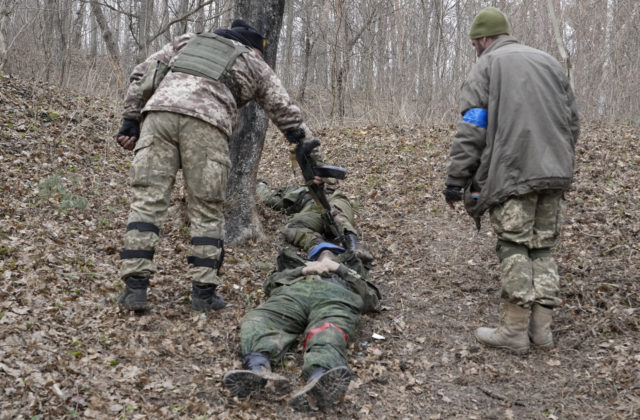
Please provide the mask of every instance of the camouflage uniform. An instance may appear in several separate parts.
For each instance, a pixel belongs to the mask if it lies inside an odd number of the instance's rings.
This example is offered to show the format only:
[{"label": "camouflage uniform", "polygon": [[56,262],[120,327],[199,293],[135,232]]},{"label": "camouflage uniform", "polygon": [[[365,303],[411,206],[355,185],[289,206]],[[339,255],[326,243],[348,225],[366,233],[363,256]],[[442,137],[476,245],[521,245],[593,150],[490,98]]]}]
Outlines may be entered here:
[{"label": "camouflage uniform", "polygon": [[[257,186],[257,193],[259,200],[268,206],[276,210],[284,210],[289,214],[294,214],[287,223],[283,230],[283,234],[288,242],[306,251],[323,241],[323,237],[329,235],[330,231],[325,224],[322,214],[322,210],[315,202],[309,193],[307,187],[288,187],[275,191],[271,189],[263,182],[259,182]],[[328,190],[327,200],[335,210],[334,218],[340,229],[340,234],[347,232],[357,234],[354,224],[354,214],[352,206],[347,197],[338,190]]]},{"label": "camouflage uniform", "polygon": [[458,124],[447,167],[445,198],[450,205],[464,199],[466,209],[479,227],[482,214],[488,210],[493,228],[499,238],[496,250],[502,269],[502,305],[499,325],[495,328],[480,327],[474,332],[479,343],[520,353],[528,351],[531,345],[547,348],[554,346],[551,329],[553,307],[560,305],[558,271],[549,251],[559,236],[564,205],[563,194],[572,184],[575,159],[575,148],[580,132],[580,122],[575,98],[565,70],[557,60],[545,52],[523,45],[512,35],[508,19],[499,9],[488,7],[481,10],[474,19],[469,34],[478,57],[462,87],[460,95],[460,110],[462,118]]},{"label": "camouflage uniform", "polygon": [[559,296],[559,277],[556,264],[550,252],[559,236],[564,216],[565,201],[561,190],[547,190],[538,192],[532,192],[522,196],[512,198],[490,209],[490,220],[498,238],[496,250],[502,268],[502,297],[510,302],[526,308],[536,303],[549,307],[558,307],[561,303]]},{"label": "camouflage uniform", "polygon": [[286,251],[278,257],[278,271],[267,278],[264,285],[267,301],[257,308],[251,311],[243,318],[241,326],[241,345],[243,354],[258,352],[268,355],[270,360],[276,362],[281,361],[284,355],[301,333],[303,338],[304,354],[303,375],[306,379],[316,367],[329,369],[347,365],[346,351],[348,339],[354,332],[360,318],[360,314],[375,310],[378,303],[379,294],[376,288],[366,281],[368,271],[351,251],[338,256],[337,260],[341,265],[335,273],[326,273],[322,275],[304,275],[300,272],[306,261]]},{"label": "camouflage uniform", "polygon": [[280,80],[266,62],[254,51],[248,48],[233,61],[223,82],[178,71],[168,71],[149,100],[145,103],[141,86],[141,79],[160,62],[169,65],[196,34],[190,33],[176,38],[135,68],[131,75],[123,115],[125,119],[144,120],[140,137],[136,144],[130,177],[133,198],[128,223],[120,275],[124,279],[130,276],[147,276],[156,271],[152,258],[160,227],[166,216],[171,191],[177,170],[182,168],[188,190],[188,213],[191,225],[192,246],[188,262],[192,265],[188,275],[193,282],[205,284],[218,284],[217,271],[222,263],[224,225],[223,206],[230,163],[227,145],[239,108],[254,99],[263,109],[280,130],[300,129],[308,138],[313,136],[302,121],[301,110],[292,103]]}]

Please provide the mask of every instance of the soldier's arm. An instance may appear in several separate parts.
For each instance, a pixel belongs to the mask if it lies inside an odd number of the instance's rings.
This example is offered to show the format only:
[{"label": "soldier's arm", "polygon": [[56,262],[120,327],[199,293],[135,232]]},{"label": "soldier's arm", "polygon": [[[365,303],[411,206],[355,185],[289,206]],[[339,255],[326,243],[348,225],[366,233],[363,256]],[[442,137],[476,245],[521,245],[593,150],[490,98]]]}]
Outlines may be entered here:
[{"label": "soldier's arm", "polygon": [[461,92],[461,101],[460,108],[462,119],[457,125],[457,129],[454,138],[447,167],[447,176],[446,185],[464,187],[469,179],[472,178],[480,163],[481,154],[486,144],[486,132],[488,121],[488,80],[476,64],[464,85]]},{"label": "soldier's arm", "polygon": [[178,51],[184,47],[188,40],[192,38],[195,34],[185,34],[164,45],[162,49],[150,55],[146,60],[135,67],[130,75],[129,80],[130,83],[125,96],[123,116],[123,119],[131,119],[139,121],[144,103],[140,86],[140,81],[149,68],[156,65],[157,61],[168,64]]},{"label": "soldier's arm", "polygon": [[571,113],[570,118],[570,129],[572,133],[573,139],[574,148],[577,143],[578,138],[580,133],[580,121],[576,102],[574,94],[569,82],[567,80],[568,88],[567,93],[568,101],[568,105]]},{"label": "soldier's arm", "polygon": [[[290,133],[296,130],[303,141],[313,138],[313,134],[303,121],[302,113],[299,107],[294,104],[281,81],[270,66],[259,56],[254,53],[240,55],[233,68],[234,75],[238,83],[242,100],[254,99],[263,109],[267,115],[288,138]],[[243,102],[237,105],[242,106]]]}]

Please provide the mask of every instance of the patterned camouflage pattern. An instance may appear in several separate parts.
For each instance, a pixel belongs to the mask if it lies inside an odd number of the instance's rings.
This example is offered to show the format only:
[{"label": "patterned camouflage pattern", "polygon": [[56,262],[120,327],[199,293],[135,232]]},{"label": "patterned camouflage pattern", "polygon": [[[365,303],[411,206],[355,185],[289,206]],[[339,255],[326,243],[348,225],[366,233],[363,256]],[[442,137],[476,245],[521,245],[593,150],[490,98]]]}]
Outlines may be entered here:
[{"label": "patterned camouflage pattern", "polygon": [[135,67],[130,77],[130,85],[126,94],[123,118],[141,120],[142,114],[152,111],[167,111],[198,118],[216,127],[229,138],[238,113],[238,109],[251,100],[255,100],[281,131],[291,128],[302,127],[309,137],[310,132],[304,123],[300,109],[293,103],[273,69],[254,51],[242,54],[236,59],[229,72],[229,78],[223,82],[179,72],[169,72],[158,86],[154,94],[145,104],[142,98],[140,82],[144,74],[150,67],[154,69],[158,60],[169,65],[172,60],[195,34],[189,33],[178,37],[150,56],[142,63]]},{"label": "patterned camouflage pattern", "polygon": [[496,251],[501,264],[502,276],[502,297],[512,303],[528,308],[535,302],[550,307],[555,307],[561,304],[559,296],[559,277],[556,264],[549,251],[555,244],[559,236],[564,220],[565,201],[561,190],[545,190],[510,199],[490,210],[490,217],[493,228],[499,239]]},{"label": "patterned camouflage pattern", "polygon": [[[149,112],[142,127],[141,136],[136,144],[130,174],[132,201],[128,222],[146,222],[161,227],[166,218],[177,171],[182,168],[188,194],[187,209],[192,237],[224,238],[224,220],[223,207],[230,164],[226,135],[205,122],[188,116],[167,112]],[[124,248],[134,250],[153,250],[158,240],[156,233],[133,230],[126,232]],[[136,258],[122,260],[121,277],[154,273],[157,268],[152,260]],[[219,284],[216,269],[191,266],[187,277],[192,281],[200,283]],[[191,247],[191,256],[218,259],[222,249],[212,245],[200,245]]]},{"label": "patterned camouflage pattern", "polygon": [[309,195],[307,186],[293,186],[282,188],[275,190],[271,189],[264,181],[258,181],[256,188],[256,194],[259,201],[268,207],[278,211],[284,211],[288,214],[300,212],[306,203],[314,199]]},{"label": "patterned camouflage pattern", "polygon": [[300,276],[293,284],[276,288],[265,303],[250,312],[243,318],[241,326],[241,347],[243,354],[258,352],[266,354],[274,364],[279,363],[301,333],[303,343],[311,330],[317,328],[321,330],[308,339],[304,356],[303,375],[306,379],[316,367],[332,368],[347,365],[347,337],[351,337],[357,327],[363,302],[361,297],[340,285],[326,281],[315,275]]},{"label": "patterned camouflage pattern", "polygon": [[[266,205],[277,210],[284,210],[290,213],[295,213],[289,220],[283,229],[283,233],[288,243],[307,251],[329,234],[330,230],[326,225],[322,217],[322,210],[313,200],[306,187],[288,187],[277,190],[272,190],[266,184],[259,182],[257,188],[257,195],[260,201]],[[335,209],[334,218],[342,235],[346,231],[358,234],[354,226],[354,213],[351,203],[345,195],[336,190],[328,193],[327,198],[331,206]]]}]

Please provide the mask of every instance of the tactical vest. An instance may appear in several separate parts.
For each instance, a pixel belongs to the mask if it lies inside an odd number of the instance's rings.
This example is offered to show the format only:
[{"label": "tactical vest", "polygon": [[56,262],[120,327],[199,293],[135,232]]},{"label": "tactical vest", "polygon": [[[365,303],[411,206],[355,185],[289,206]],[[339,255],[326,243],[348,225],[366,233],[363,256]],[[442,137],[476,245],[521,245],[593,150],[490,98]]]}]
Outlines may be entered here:
[{"label": "tactical vest", "polygon": [[251,48],[234,42],[221,36],[211,33],[202,33],[191,39],[174,59],[171,64],[172,71],[185,73],[210,79],[222,81],[240,54],[250,52]]},{"label": "tactical vest", "polygon": [[252,51],[249,47],[234,42],[221,36],[211,33],[201,33],[192,38],[172,61],[169,65],[158,61],[155,66],[151,66],[141,79],[140,84],[143,101],[147,101],[152,95],[159,84],[169,71],[180,72],[219,81],[231,88],[227,79],[228,73],[239,55]]}]

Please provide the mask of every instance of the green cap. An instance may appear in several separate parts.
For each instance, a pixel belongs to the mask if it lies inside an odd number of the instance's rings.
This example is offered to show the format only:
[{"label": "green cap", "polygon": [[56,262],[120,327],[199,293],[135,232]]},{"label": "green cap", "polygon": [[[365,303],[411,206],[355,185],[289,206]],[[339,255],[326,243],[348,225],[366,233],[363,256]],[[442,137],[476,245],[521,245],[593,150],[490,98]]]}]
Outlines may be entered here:
[{"label": "green cap", "polygon": [[481,10],[477,15],[472,23],[469,35],[472,40],[484,37],[488,37],[503,34],[510,34],[510,26],[506,17],[498,8],[488,7]]}]

